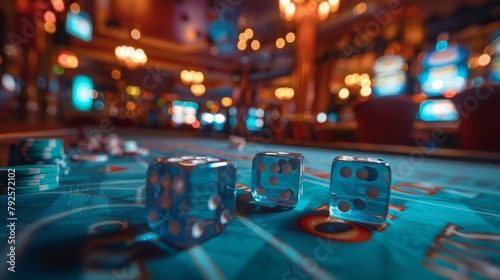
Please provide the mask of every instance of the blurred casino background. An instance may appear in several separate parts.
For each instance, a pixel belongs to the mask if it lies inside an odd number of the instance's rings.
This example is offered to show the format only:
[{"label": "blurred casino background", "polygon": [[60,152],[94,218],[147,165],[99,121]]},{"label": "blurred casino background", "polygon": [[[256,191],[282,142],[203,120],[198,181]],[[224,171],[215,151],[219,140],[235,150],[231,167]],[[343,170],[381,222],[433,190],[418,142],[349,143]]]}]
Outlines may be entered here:
[{"label": "blurred casino background", "polygon": [[473,150],[500,150],[500,32],[500,3],[495,0],[421,0],[167,0],[6,0],[0,5],[0,129],[1,133],[47,128],[99,126],[105,119],[117,127],[157,129],[167,135],[178,132],[223,138],[232,135],[244,136],[251,141],[319,145],[323,143],[366,143],[390,145],[435,146],[446,148]]}]

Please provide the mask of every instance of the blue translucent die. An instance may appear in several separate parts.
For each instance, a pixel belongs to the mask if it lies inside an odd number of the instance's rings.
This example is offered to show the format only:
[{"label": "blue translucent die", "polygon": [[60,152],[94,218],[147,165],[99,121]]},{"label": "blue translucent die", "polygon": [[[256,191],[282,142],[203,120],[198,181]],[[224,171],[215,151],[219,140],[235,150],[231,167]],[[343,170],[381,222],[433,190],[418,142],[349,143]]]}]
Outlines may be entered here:
[{"label": "blue translucent die", "polygon": [[331,217],[352,221],[371,224],[381,224],[387,219],[390,195],[391,175],[391,171],[388,163],[382,160],[362,157],[339,156],[334,159],[331,172],[329,209]]},{"label": "blue translucent die", "polygon": [[187,247],[207,239],[219,233],[227,226],[234,216],[236,191],[235,186],[236,168],[233,162],[217,158],[202,156],[185,156],[181,157],[159,158],[149,165],[146,181],[146,198],[147,220],[150,228],[164,240],[178,247]]},{"label": "blue translucent die", "polygon": [[255,155],[253,162],[252,170],[251,191],[253,200],[259,204],[267,206],[276,207],[294,208],[298,202],[302,192],[302,183],[304,164],[303,166],[304,157],[302,154],[296,153],[272,152],[262,152]]}]

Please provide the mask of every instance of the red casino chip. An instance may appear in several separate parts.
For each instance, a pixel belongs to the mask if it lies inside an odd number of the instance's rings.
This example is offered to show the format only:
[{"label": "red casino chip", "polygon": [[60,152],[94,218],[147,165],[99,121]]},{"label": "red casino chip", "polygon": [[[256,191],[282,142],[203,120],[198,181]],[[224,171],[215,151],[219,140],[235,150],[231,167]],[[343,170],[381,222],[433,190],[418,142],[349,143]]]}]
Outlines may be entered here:
[{"label": "red casino chip", "polygon": [[335,241],[344,242],[363,242],[370,239],[372,234],[368,229],[354,223],[337,219],[331,218],[327,216],[314,215],[303,217],[299,220],[299,226],[307,232],[320,237]]}]

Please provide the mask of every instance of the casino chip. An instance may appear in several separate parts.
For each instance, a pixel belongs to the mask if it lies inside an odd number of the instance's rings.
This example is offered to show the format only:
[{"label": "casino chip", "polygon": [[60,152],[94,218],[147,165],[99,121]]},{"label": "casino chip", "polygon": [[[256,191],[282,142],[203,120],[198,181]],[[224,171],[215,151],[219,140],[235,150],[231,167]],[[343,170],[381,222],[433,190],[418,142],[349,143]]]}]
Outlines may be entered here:
[{"label": "casino chip", "polygon": [[57,165],[59,168],[60,175],[68,175],[70,171],[67,157],[64,151],[64,143],[62,139],[52,138],[31,138],[20,140],[19,149],[21,157],[21,163],[24,164]]},{"label": "casino chip", "polygon": [[101,154],[75,154],[71,156],[71,160],[78,161],[100,162],[104,162],[108,161],[108,155],[103,153],[99,153]]},{"label": "casino chip", "polygon": [[16,179],[19,175],[36,175],[48,173],[59,172],[59,170],[57,165],[21,165],[17,166],[0,167],[0,179],[8,178],[9,174],[9,170],[14,169],[15,171],[15,175]]},{"label": "casino chip", "polygon": [[0,168],[0,194],[5,195],[11,193],[20,194],[37,192],[56,189],[59,187],[59,165],[20,165],[18,166],[9,166]]},{"label": "casino chip", "polygon": [[245,138],[237,136],[231,135],[228,139],[230,146],[230,148],[238,150],[238,151],[242,151],[244,148],[247,142]]},{"label": "casino chip", "polygon": [[138,145],[136,141],[132,140],[125,140],[122,145],[124,152],[128,153],[132,153],[137,152],[138,148]]},{"label": "casino chip", "polygon": [[8,182],[0,182],[0,187],[2,188],[6,188],[9,186],[17,188],[20,187],[30,187],[49,184],[59,183],[59,178],[60,177],[56,176],[52,178],[42,179],[35,179],[23,180],[23,181],[16,179],[14,183],[9,184]]},{"label": "casino chip", "polygon": [[15,192],[15,194],[23,194],[39,192],[50,190],[54,190],[58,188],[59,188],[59,182],[55,183],[28,187],[15,187],[15,191],[9,189],[4,187],[0,188],[0,194],[5,195],[6,195],[10,192]]}]

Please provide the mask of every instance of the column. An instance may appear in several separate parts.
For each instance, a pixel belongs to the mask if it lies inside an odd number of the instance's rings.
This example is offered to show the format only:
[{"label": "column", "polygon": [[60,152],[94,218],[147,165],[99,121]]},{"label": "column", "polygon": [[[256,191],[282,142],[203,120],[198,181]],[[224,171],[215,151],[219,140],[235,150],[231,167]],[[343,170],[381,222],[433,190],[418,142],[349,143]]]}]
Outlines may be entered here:
[{"label": "column", "polygon": [[292,82],[295,93],[294,98],[296,109],[295,113],[297,120],[307,120],[310,118],[315,95],[315,61],[317,37],[317,19],[312,16],[308,16],[297,22],[294,69],[292,76]]}]

